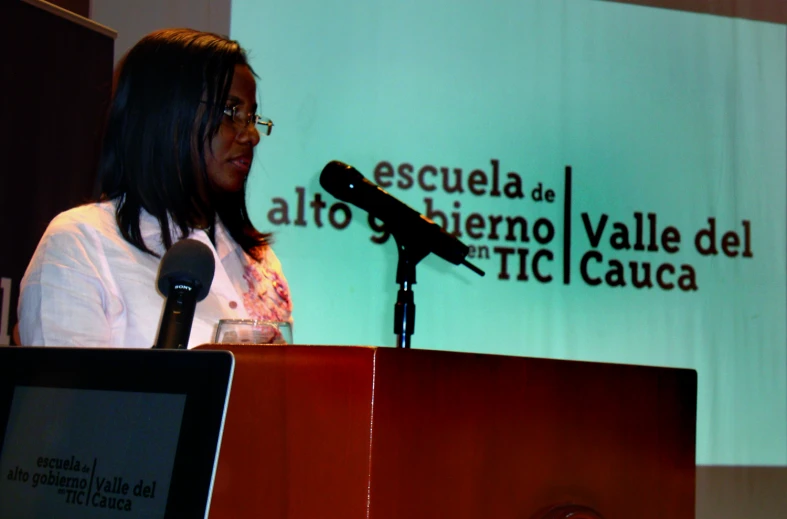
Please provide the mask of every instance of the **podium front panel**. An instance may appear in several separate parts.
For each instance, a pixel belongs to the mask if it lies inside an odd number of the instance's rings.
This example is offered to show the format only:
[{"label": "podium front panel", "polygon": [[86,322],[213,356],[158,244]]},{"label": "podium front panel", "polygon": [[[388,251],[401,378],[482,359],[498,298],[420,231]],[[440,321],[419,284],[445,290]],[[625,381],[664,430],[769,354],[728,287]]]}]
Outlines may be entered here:
[{"label": "podium front panel", "polygon": [[381,349],[377,350],[372,448],[370,519],[449,517],[459,519],[494,517],[541,518],[538,512],[573,504],[596,510],[603,519],[690,519],[694,517],[696,384],[695,371],[621,365],[416,350]]},{"label": "podium front panel", "polygon": [[553,519],[562,515],[611,519],[691,519],[694,513],[695,472],[696,372],[688,370],[389,348],[306,346],[239,346],[209,345],[201,347],[227,349],[236,355],[236,367],[210,513],[212,519],[260,516],[285,519],[329,518],[360,519],[482,518]]},{"label": "podium front panel", "polygon": [[368,492],[370,432],[375,349],[353,348],[221,346],[235,354],[236,364],[209,516],[213,519],[253,517],[280,518],[366,518]]}]

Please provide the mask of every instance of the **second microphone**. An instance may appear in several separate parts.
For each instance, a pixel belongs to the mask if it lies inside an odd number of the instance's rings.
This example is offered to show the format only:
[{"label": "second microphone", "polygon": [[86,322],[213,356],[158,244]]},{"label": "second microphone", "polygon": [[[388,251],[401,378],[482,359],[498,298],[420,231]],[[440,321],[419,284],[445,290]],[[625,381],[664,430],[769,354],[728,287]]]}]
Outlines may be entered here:
[{"label": "second microphone", "polygon": [[399,240],[424,247],[429,251],[453,264],[463,264],[465,258],[469,252],[469,248],[454,236],[443,230],[441,226],[429,219],[367,179],[353,167],[340,161],[331,161],[324,168],[320,176],[320,184],[329,193],[338,199],[351,203],[364,210],[385,223],[386,229]]}]

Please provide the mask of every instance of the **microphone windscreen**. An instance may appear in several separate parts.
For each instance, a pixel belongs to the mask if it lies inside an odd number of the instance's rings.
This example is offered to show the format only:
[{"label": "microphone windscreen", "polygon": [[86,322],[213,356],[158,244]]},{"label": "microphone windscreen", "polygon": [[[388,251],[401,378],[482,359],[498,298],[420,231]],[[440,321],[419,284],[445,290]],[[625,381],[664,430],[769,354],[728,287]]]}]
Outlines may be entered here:
[{"label": "microphone windscreen", "polygon": [[339,161],[335,160],[328,163],[323,169],[320,176],[320,184],[328,193],[341,200],[351,202],[355,202],[354,197],[360,184],[366,180],[360,173],[351,166]]},{"label": "microphone windscreen", "polygon": [[448,233],[439,225],[368,180],[352,166],[335,160],[328,163],[323,169],[320,176],[320,184],[329,193],[338,199],[354,204],[385,223],[386,229],[393,234],[398,243],[407,243],[411,246],[417,244],[419,248],[432,252],[451,263],[460,264],[469,252],[469,247],[465,245],[454,236]]},{"label": "microphone windscreen", "polygon": [[193,239],[184,239],[174,243],[161,260],[157,284],[159,291],[166,297],[168,296],[172,281],[192,284],[197,291],[197,301],[203,300],[209,293],[215,270],[215,262],[213,254],[209,247],[201,242]]}]

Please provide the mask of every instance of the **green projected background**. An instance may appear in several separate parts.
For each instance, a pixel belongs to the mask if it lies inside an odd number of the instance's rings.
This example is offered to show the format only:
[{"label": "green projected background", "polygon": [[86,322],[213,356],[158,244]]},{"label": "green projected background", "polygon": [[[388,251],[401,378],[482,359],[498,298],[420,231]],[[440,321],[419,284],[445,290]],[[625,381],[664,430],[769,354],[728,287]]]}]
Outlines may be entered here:
[{"label": "green projected background", "polygon": [[[396,251],[392,240],[370,227],[365,212],[337,201],[318,185],[319,172],[332,158],[347,162],[403,200],[446,226],[474,249],[475,263],[488,272],[484,279],[432,256],[419,265],[415,296],[418,317],[412,347],[694,368],[699,373],[698,464],[787,465],[787,306],[786,253],[787,36],[785,26],[594,1],[516,0],[484,4],[451,0],[265,2],[233,0],[232,35],[248,48],[259,79],[261,113],[275,120],[274,134],[260,145],[250,183],[251,211],[259,227],[276,232],[276,251],[284,265],[295,300],[295,340],[299,343],[393,345]],[[567,190],[565,166],[571,165],[571,197]]]}]

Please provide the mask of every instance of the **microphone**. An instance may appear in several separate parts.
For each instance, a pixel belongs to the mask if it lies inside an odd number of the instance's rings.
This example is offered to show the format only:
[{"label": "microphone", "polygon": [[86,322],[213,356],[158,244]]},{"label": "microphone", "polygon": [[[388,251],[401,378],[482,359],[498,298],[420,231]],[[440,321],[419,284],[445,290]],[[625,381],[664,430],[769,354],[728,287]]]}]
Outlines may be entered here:
[{"label": "microphone", "polygon": [[465,260],[470,248],[454,236],[443,230],[441,226],[404,203],[367,179],[353,167],[342,162],[334,160],[328,163],[321,172],[320,183],[323,188],[337,199],[354,204],[384,222],[387,230],[406,243],[413,243],[424,248],[451,263],[456,265],[463,264],[483,277],[484,272]]},{"label": "microphone", "polygon": [[161,261],[157,283],[159,291],[167,298],[164,309],[157,339],[154,348],[165,349],[186,349],[187,347],[197,302],[206,298],[209,293],[215,270],[214,256],[210,248],[201,242],[193,239],[184,239],[176,243],[166,252]]}]

